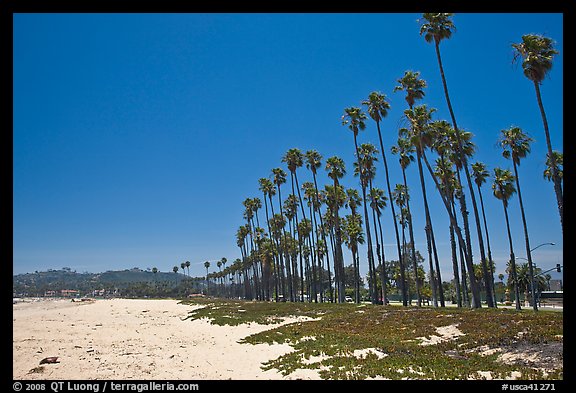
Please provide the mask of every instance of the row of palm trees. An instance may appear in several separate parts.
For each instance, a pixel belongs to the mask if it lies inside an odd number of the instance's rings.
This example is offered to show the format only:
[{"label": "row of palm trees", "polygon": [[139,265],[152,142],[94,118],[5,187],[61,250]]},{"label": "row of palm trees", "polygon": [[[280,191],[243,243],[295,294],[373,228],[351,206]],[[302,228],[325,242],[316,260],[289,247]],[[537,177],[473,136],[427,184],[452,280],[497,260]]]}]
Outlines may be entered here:
[{"label": "row of palm trees", "polygon": [[[237,243],[241,250],[244,263],[252,268],[253,293],[256,298],[269,298],[271,282],[276,295],[284,294],[294,301],[299,287],[301,301],[306,291],[322,301],[324,292],[318,273],[323,269],[325,257],[328,276],[328,297],[332,299],[332,279],[326,236],[330,238],[334,271],[334,288],[337,301],[343,301],[344,266],[342,248],[343,241],[351,250],[355,274],[359,274],[358,247],[366,236],[370,291],[371,300],[386,299],[387,279],[382,246],[383,238],[376,230],[387,199],[395,202],[390,204],[396,237],[398,261],[406,260],[400,240],[398,225],[409,227],[412,261],[416,261],[409,195],[405,171],[415,152],[423,198],[430,281],[434,306],[445,302],[433,226],[427,199],[424,165],[434,182],[450,219],[450,232],[455,285],[458,289],[458,304],[469,303],[474,308],[481,307],[480,286],[474,275],[471,232],[466,201],[466,193],[472,202],[487,304],[490,308],[496,306],[493,265],[481,189],[489,175],[483,163],[467,163],[474,152],[471,134],[458,128],[449,95],[440,52],[440,43],[451,36],[454,26],[449,13],[436,14],[426,13],[423,17],[420,32],[428,42],[434,42],[446,100],[452,122],[431,119],[436,109],[414,103],[424,98],[426,83],[417,72],[406,71],[393,91],[405,91],[408,108],[404,113],[409,126],[399,130],[398,145],[391,148],[393,153],[398,154],[404,182],[392,192],[380,127],[380,123],[390,107],[384,94],[372,92],[362,104],[377,126],[388,195],[373,186],[378,150],[370,143],[358,144],[358,133],[366,128],[367,115],[358,107],[345,108],[342,123],[353,132],[355,153],[354,174],[360,178],[362,198],[353,189],[345,190],[338,182],[346,173],[343,159],[331,156],[326,162],[326,170],[334,183],[319,191],[316,178],[316,172],[321,165],[321,155],[313,149],[304,154],[298,149],[290,149],[282,159],[290,171],[291,193],[283,203],[281,196],[281,185],[287,181],[285,172],[280,168],[273,168],[271,179],[259,179],[265,202],[267,233],[259,224],[257,212],[262,206],[259,198],[244,200],[246,225],[237,230]],[[550,38],[533,35],[524,35],[521,43],[512,45],[516,52],[515,60],[522,56],[524,73],[535,85],[548,145],[547,168],[544,175],[554,183],[562,224],[562,154],[551,150],[549,133],[538,86],[551,67],[554,51]],[[514,173],[500,168],[494,168],[493,194],[503,202],[506,221],[509,198],[517,191],[521,210],[530,272],[532,297],[535,292],[533,266],[517,167],[529,151],[530,138],[517,126],[500,132],[504,158],[512,158]],[[296,169],[304,165],[311,171],[314,182],[302,186],[310,210],[307,218],[300,190]],[[404,306],[408,302],[405,282],[405,265],[401,262],[399,284]],[[512,283],[517,281],[512,239],[508,225]],[[352,214],[341,219],[338,212],[346,203]],[[456,201],[459,205],[464,229],[463,234],[457,218]],[[377,268],[373,250],[373,229],[380,277],[376,277]],[[481,201],[482,222],[478,208],[473,181]],[[280,213],[275,213],[272,197],[277,194]],[[433,168],[426,151],[438,154]],[[420,283],[416,280],[417,304],[421,304]],[[468,185],[467,193],[462,185],[461,170]],[[363,217],[354,210],[359,205],[363,206]],[[326,213],[322,214],[319,207],[326,203]],[[372,208],[372,225],[367,205]],[[457,246],[459,250],[461,263],[459,268]],[[488,244],[488,254],[484,242],[484,235]],[[520,308],[518,295],[515,307]],[[396,215],[395,204],[401,211]],[[268,202],[272,211],[269,217]]]},{"label": "row of palm trees", "polygon": [[[229,269],[211,275],[223,289],[232,281],[246,298],[300,301],[345,301],[345,273],[343,244],[350,250],[355,281],[355,301],[360,302],[360,267],[359,244],[366,244],[367,254],[369,297],[373,303],[382,303],[394,285],[401,295],[403,305],[409,305],[409,275],[414,278],[417,305],[421,306],[423,281],[419,280],[407,169],[411,163],[416,162],[424,209],[429,281],[434,306],[445,306],[445,301],[435,230],[431,217],[425,178],[432,179],[449,218],[453,276],[458,306],[481,307],[481,289],[485,292],[487,307],[496,307],[496,294],[494,290],[494,269],[482,190],[490,175],[485,164],[480,162],[470,163],[475,151],[472,134],[458,127],[447,85],[440,50],[442,40],[450,38],[454,29],[451,13],[423,13],[419,34],[435,46],[438,64],[451,121],[432,119],[436,109],[417,103],[425,97],[426,81],[420,78],[419,72],[405,71],[393,92],[404,92],[407,108],[404,112],[405,126],[399,129],[397,144],[388,148],[397,157],[402,173],[402,182],[392,187],[385,147],[382,140],[381,125],[390,108],[386,95],[374,91],[358,106],[345,107],[341,121],[352,132],[356,160],[353,164],[353,175],[359,178],[360,190],[344,187],[339,183],[346,173],[346,165],[339,156],[326,158],[324,168],[332,182],[320,189],[317,180],[318,171],[323,165],[321,154],[315,150],[289,149],[281,159],[290,174],[288,196],[281,198],[289,176],[281,167],[273,168],[269,177],[257,180],[265,203],[257,196],[243,200],[245,224],[238,228],[236,239],[241,255]],[[506,169],[494,168],[492,190],[495,197],[502,201],[510,248],[510,284],[514,287],[517,309],[521,309],[515,256],[508,213],[510,199],[517,192],[522,219],[532,295],[535,300],[535,278],[524,206],[521,193],[518,166],[530,151],[531,139],[519,126],[501,130],[499,142],[505,159],[511,159],[514,173]],[[521,58],[524,73],[534,84],[544,127],[548,149],[544,177],[553,183],[562,226],[562,153],[553,150],[539,87],[552,65],[552,58],[557,53],[550,38],[531,34],[522,36],[522,42],[511,46],[515,49],[514,61]],[[383,245],[382,217],[386,206],[390,212],[395,235],[398,272],[388,272]],[[359,132],[365,130],[368,116],[376,123],[380,149],[370,143],[358,143]],[[480,257],[481,278],[477,279],[472,251],[473,230],[469,222],[468,199],[471,203]],[[376,163],[381,159],[384,171],[385,190],[375,187]],[[305,165],[313,181],[299,182],[298,169]],[[264,206],[265,220],[261,226],[258,213]],[[340,215],[343,208],[350,209],[350,214]]]}]

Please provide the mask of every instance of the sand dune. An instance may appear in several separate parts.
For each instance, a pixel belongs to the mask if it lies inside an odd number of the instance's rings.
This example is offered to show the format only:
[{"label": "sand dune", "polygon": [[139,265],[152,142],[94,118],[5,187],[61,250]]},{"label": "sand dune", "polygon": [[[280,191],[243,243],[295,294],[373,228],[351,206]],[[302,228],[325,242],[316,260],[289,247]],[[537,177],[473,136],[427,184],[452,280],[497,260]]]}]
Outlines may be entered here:
[{"label": "sand dune", "polygon": [[[69,300],[43,300],[35,301],[29,300],[13,304],[13,379],[165,379],[193,380],[220,379],[256,380],[261,379],[319,379],[317,372],[312,370],[299,370],[285,377],[273,370],[262,371],[261,364],[293,350],[288,344],[276,345],[261,344],[255,345],[237,343],[242,338],[279,325],[244,324],[237,326],[215,326],[204,320],[184,320],[194,306],[180,304],[175,300],[143,300],[117,299],[76,302]],[[40,364],[43,358],[58,356],[58,363]],[[282,323],[290,323],[294,320],[286,320]]]}]

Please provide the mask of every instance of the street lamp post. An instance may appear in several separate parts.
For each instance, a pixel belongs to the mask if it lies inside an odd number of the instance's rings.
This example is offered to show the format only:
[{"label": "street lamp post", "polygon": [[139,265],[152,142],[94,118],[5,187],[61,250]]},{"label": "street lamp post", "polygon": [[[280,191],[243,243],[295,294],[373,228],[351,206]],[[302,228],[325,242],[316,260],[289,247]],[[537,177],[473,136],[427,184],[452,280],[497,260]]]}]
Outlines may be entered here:
[{"label": "street lamp post", "polygon": [[555,245],[555,243],[551,242],[547,242],[539,245],[531,249],[528,249],[527,258],[528,256],[528,261],[530,272],[531,290],[533,306],[534,311],[538,310],[537,306],[535,290],[535,284],[533,270],[533,265],[531,255],[532,251],[536,250],[536,249],[545,245]]},{"label": "street lamp post", "polygon": [[552,246],[556,244],[553,242],[546,242],[548,243],[543,243],[537,246],[530,250],[530,252],[531,252],[540,247],[546,245],[552,245]]}]

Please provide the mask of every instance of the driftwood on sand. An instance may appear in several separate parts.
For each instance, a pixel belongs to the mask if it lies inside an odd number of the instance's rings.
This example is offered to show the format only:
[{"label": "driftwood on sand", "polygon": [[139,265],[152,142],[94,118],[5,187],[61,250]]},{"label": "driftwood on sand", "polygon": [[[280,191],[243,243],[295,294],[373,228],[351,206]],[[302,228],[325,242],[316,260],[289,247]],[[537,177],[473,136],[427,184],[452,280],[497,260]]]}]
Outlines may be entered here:
[{"label": "driftwood on sand", "polygon": [[44,364],[59,363],[58,358],[59,357],[49,357],[42,359],[40,362],[40,364]]}]

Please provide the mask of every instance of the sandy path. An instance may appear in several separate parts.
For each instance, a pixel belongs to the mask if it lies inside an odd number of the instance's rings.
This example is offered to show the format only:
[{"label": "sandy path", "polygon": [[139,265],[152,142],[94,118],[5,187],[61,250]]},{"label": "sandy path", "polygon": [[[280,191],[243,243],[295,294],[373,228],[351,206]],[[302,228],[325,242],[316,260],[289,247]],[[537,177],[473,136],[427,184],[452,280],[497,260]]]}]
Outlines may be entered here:
[{"label": "sandy path", "polygon": [[[278,325],[246,324],[232,327],[211,325],[207,320],[183,320],[194,307],[180,304],[175,300],[144,300],[112,299],[89,302],[73,302],[69,300],[47,300],[16,303],[13,307],[13,379],[176,379],[187,380],[210,379],[318,379],[317,372],[309,370],[299,370],[285,377],[273,370],[261,371],[261,364],[291,351],[290,345],[238,344],[239,339]],[[60,363],[43,365],[41,372],[30,372],[39,366],[40,359],[58,355]]]}]

